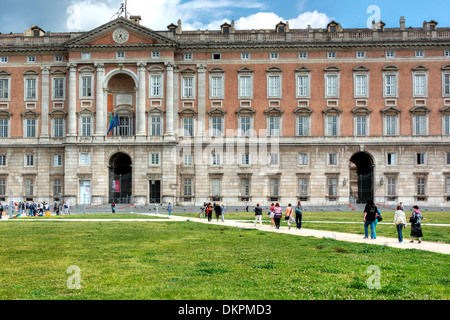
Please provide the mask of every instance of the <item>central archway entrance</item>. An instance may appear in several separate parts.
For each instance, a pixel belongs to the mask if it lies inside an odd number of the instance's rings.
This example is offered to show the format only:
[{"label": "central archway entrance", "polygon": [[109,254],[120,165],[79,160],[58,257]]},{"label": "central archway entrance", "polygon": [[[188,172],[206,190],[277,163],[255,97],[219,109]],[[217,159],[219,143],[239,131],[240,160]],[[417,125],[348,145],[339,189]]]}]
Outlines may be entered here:
[{"label": "central archway entrance", "polygon": [[121,153],[117,153],[111,157],[109,165],[109,203],[113,203],[130,204],[132,201],[132,163],[131,159],[127,154]]},{"label": "central archway entrance", "polygon": [[350,196],[351,202],[361,204],[365,204],[369,199],[374,200],[374,163],[372,157],[368,154],[364,152],[359,152],[352,156],[350,160]]}]

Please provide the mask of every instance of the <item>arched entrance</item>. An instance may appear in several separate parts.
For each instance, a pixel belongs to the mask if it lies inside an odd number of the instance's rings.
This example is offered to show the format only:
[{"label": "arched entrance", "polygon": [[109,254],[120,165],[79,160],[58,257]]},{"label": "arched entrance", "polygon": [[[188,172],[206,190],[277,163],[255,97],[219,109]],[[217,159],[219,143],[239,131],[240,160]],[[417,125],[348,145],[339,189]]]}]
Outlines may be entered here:
[{"label": "arched entrance", "polygon": [[366,203],[368,199],[374,200],[374,162],[371,156],[364,152],[359,152],[352,156],[350,160],[350,201],[354,203],[358,203],[362,204]]},{"label": "arched entrance", "polygon": [[132,199],[132,161],[130,157],[126,154],[122,153],[117,153],[111,157],[109,164],[109,203],[116,203],[127,204],[131,203]]}]

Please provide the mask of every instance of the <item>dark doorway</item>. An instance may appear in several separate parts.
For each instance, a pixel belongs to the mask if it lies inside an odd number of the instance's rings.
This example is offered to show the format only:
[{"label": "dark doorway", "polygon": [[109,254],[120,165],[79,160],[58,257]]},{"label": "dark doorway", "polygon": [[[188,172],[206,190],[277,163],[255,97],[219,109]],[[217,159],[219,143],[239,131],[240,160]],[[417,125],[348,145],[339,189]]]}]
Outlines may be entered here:
[{"label": "dark doorway", "polygon": [[149,203],[153,204],[156,203],[161,203],[161,181],[156,180],[152,180],[149,182],[150,184],[149,188],[150,192],[149,199]]},{"label": "dark doorway", "polygon": [[132,163],[131,158],[127,155],[123,153],[119,153],[111,157],[109,171],[109,203],[131,204],[132,200]]},{"label": "dark doorway", "polygon": [[369,199],[374,200],[374,165],[371,156],[364,152],[360,152],[352,156],[350,160],[350,198],[353,203],[365,204]]}]

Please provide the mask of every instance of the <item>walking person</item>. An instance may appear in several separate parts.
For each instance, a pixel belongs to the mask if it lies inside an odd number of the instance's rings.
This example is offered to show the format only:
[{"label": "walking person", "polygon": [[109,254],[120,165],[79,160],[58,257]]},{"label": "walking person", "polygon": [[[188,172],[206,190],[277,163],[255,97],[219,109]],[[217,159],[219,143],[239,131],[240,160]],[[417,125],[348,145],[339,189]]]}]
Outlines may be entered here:
[{"label": "walking person", "polygon": [[293,210],[291,204],[289,203],[287,208],[286,209],[286,213],[285,218],[287,221],[289,229],[291,228],[291,221],[293,217]]},{"label": "walking person", "polygon": [[270,209],[270,215],[271,223],[271,227],[275,227],[274,214],[274,203],[272,203]]},{"label": "walking person", "polygon": [[169,218],[171,216],[171,212],[173,208],[173,207],[169,201],[168,207],[167,210],[168,208]]},{"label": "walking person", "polygon": [[215,211],[217,222],[219,222],[219,216],[223,215],[222,214],[222,209],[219,203],[215,203],[214,211]]},{"label": "walking person", "polygon": [[158,214],[158,203],[155,203],[155,208],[154,206],[155,210],[155,214]]},{"label": "walking person", "polygon": [[279,204],[280,203],[276,203],[275,207],[274,208],[274,218],[276,229],[279,229],[280,227],[280,221],[282,217],[282,209]]},{"label": "walking person", "polygon": [[364,227],[365,235],[364,239],[368,239],[368,228],[370,225],[371,233],[371,239],[376,239],[375,228],[375,221],[377,218],[378,213],[377,212],[377,208],[373,202],[373,200],[368,200],[364,210]]},{"label": "walking person", "polygon": [[221,210],[222,208],[222,222],[226,221],[224,219],[224,218],[227,211],[227,207],[222,203]]},{"label": "walking person", "polygon": [[300,201],[298,201],[297,206],[295,208],[295,220],[297,228],[297,229],[301,229],[302,225],[302,218],[303,208]]},{"label": "walking person", "polygon": [[254,225],[256,228],[257,222],[259,219],[259,223],[262,228],[262,209],[259,204],[260,203],[258,203],[254,210],[255,212],[255,221]]},{"label": "walking person", "polygon": [[250,203],[246,202],[246,211],[249,212],[249,204]]},{"label": "walking person", "polygon": [[420,211],[418,206],[413,206],[413,210],[412,214],[410,218],[411,227],[411,231],[410,236],[411,234],[411,241],[409,242],[413,243],[415,237],[418,238],[418,243],[422,243],[421,239],[423,235],[421,227],[421,220],[425,220]]},{"label": "walking person", "polygon": [[116,206],[114,202],[111,204],[112,213],[115,213],[116,211]]},{"label": "walking person", "polygon": [[211,222],[212,218],[212,208],[211,203],[209,203],[206,208],[206,213],[208,220],[208,222]]},{"label": "walking person", "polygon": [[406,218],[406,217],[401,205],[398,205],[395,212],[394,217],[394,223],[396,226],[397,231],[398,235],[398,239],[400,243],[403,242],[403,236],[402,231],[404,227],[405,229],[407,225]]}]

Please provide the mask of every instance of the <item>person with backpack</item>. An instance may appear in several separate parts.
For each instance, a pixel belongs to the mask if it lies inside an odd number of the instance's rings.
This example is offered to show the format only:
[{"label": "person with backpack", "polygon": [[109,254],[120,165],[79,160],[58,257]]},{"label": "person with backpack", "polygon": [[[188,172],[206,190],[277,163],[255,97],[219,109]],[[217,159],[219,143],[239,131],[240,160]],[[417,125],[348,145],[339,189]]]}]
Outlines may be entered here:
[{"label": "person with backpack", "polygon": [[420,211],[418,206],[413,206],[413,211],[411,217],[410,215],[411,231],[410,235],[412,240],[409,242],[413,243],[414,241],[414,237],[418,238],[418,243],[422,243],[421,239],[423,235],[421,227],[421,220],[425,220]]},{"label": "person with backpack", "polygon": [[302,218],[303,208],[300,201],[298,201],[297,206],[295,208],[295,220],[297,228],[297,229],[301,229],[302,225]]},{"label": "person with backpack", "polygon": [[368,228],[370,225],[371,233],[371,239],[376,239],[375,226],[375,222],[377,219],[378,214],[378,210],[373,202],[374,201],[369,199],[365,207],[364,212],[364,227],[365,235],[364,239],[368,239]]}]

